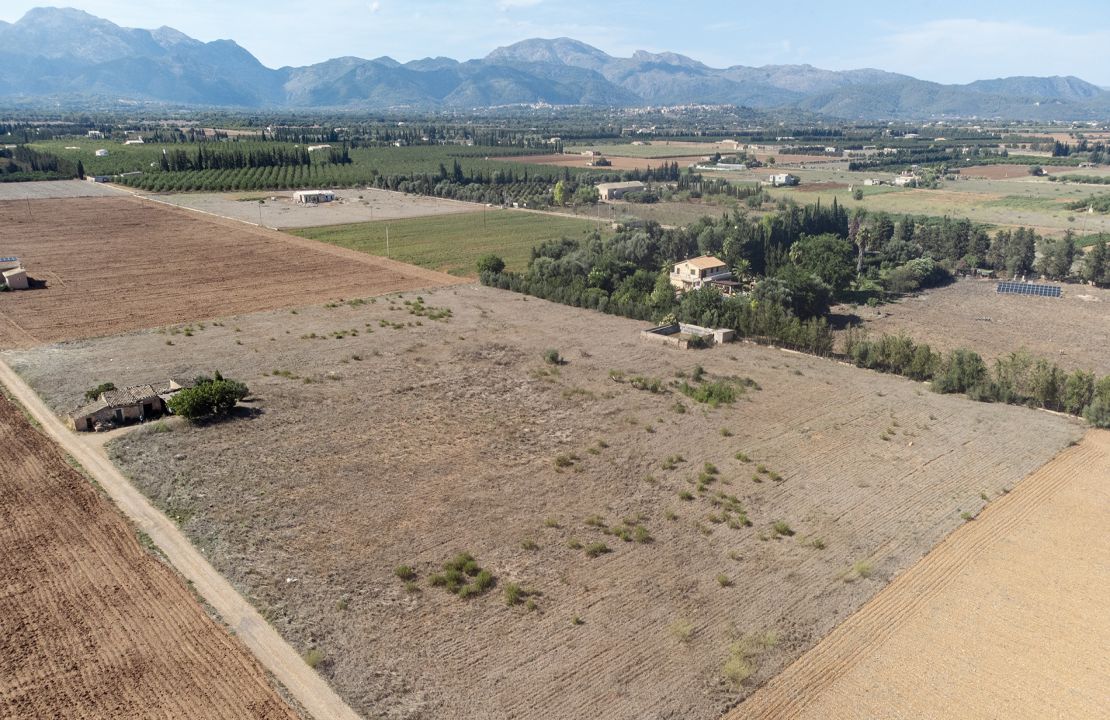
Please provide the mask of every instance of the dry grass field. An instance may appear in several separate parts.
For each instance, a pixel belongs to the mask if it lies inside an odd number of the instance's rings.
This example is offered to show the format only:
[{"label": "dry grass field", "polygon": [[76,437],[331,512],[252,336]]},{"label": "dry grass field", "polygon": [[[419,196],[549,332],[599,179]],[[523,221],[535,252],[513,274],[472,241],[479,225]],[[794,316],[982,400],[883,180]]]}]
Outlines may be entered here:
[{"label": "dry grass field", "polygon": [[1110,709],[1110,625],[1106,621],[1106,600],[1110,593],[1110,485],[1110,432],[1093,430],[1082,441],[1027,478],[1013,492],[991,504],[975,521],[958,530],[788,669],[728,716],[729,720],[852,720],[862,717],[919,720],[953,718],[1027,720],[1106,717]]},{"label": "dry grass field", "polygon": [[1065,285],[1062,299],[997,294],[995,281],[961,280],[946,287],[933,289],[877,308],[838,306],[833,313],[859,316],[864,328],[873,335],[903,332],[912,338],[943,350],[965,347],[975,350],[989,361],[1023,348],[1036,356],[1052,360],[1066,370],[1093,370],[1101,375],[1110,374],[1110,355],[1105,351],[1110,345],[1110,291],[1077,284]]},{"label": "dry grass field", "polygon": [[27,346],[43,342],[102,335],[167,324],[301,304],[312,301],[379,293],[455,282],[445,275],[278,233],[129,197],[0,202],[0,226],[5,228],[2,252],[21,257],[31,278],[46,287],[0,295],[0,348]]},{"label": "dry grass field", "polygon": [[113,186],[78,180],[67,180],[65,181],[16,182],[0,183],[0,201],[60,199],[83,197],[123,197],[127,192]]},{"label": "dry grass field", "polygon": [[150,195],[158,200],[183,207],[199,210],[228,218],[254,223],[273,228],[302,228],[384,220],[394,220],[472,212],[484,209],[483,205],[432,197],[413,195],[371,188],[337,190],[338,201],[313,205],[295,203],[291,192],[281,191],[224,193],[186,193]]},{"label": "dry grass field", "polygon": [[[743,344],[687,353],[639,343],[639,323],[472,285],[382,298],[237,317],[186,335],[150,331],[4,354],[7,360],[59,411],[71,408],[86,388],[109,379],[119,385],[216,369],[250,384],[255,396],[243,418],[213,425],[154,424],[113,441],[110,454],[298,650],[315,653],[319,669],[354,707],[368,717],[419,718],[716,718],[804,652],[942,539],[1082,434],[1079,424],[1050,414],[932,394],[918,384],[810,357]],[[492,590],[464,600],[431,581],[458,552],[468,552],[497,579]],[[710,380],[749,385],[736,402],[713,409],[686,396],[675,384],[693,379],[699,362]],[[546,348],[557,347],[567,363],[553,366],[542,358]]]},{"label": "dry grass field", "polygon": [[[612,171],[617,172],[627,170],[657,168],[666,163],[677,162],[681,169],[703,160],[705,156],[687,155],[656,157],[628,157],[616,155],[605,155],[611,166],[594,168],[600,171]],[[514,157],[506,158],[506,161],[550,166],[576,168],[590,168],[596,158],[573,154],[556,155],[547,154],[539,155]]]},{"label": "dry grass field", "polygon": [[54,443],[31,426],[18,407],[0,393],[0,554],[4,559],[0,566],[0,717],[99,720],[146,717],[242,720],[296,717],[269,685],[263,671],[240,643],[212,621],[173,572],[140,546],[135,534],[109,502],[72,466]]}]

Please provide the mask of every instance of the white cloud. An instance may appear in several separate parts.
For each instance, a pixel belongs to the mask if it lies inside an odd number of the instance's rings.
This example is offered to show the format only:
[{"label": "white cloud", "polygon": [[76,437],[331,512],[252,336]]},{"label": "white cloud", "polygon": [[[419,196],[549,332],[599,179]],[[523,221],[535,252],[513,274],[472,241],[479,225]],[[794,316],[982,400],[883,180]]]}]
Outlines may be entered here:
[{"label": "white cloud", "polygon": [[381,9],[381,3],[377,0],[375,0],[369,4],[369,9],[371,13],[378,13]]},{"label": "white cloud", "polygon": [[497,5],[503,11],[505,11],[516,8],[521,8],[532,7],[540,4],[544,0],[498,0]]}]

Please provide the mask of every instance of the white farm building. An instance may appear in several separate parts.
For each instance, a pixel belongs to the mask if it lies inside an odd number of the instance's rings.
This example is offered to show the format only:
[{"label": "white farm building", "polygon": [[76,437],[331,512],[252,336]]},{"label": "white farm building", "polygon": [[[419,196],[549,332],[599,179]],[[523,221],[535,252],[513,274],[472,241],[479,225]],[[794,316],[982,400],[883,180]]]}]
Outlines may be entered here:
[{"label": "white farm building", "polygon": [[642,192],[645,188],[644,182],[636,181],[604,183],[597,185],[600,200],[604,201],[611,200],[620,200],[626,193]]},{"label": "white farm building", "polygon": [[303,190],[294,192],[294,202],[301,204],[316,204],[335,201],[336,195],[333,191],[325,190]]}]

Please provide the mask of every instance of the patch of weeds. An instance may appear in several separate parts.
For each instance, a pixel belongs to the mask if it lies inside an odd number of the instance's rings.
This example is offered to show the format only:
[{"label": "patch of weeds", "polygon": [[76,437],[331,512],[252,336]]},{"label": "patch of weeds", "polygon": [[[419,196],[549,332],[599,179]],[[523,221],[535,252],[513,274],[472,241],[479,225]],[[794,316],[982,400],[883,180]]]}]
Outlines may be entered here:
[{"label": "patch of weeds", "polygon": [[394,572],[395,576],[402,580],[406,581],[415,579],[416,575],[415,569],[408,565],[400,565],[394,568]]},{"label": "patch of weeds", "polygon": [[677,640],[682,643],[688,643],[692,638],[695,631],[695,627],[693,623],[686,619],[679,619],[672,623],[669,628],[671,635]]},{"label": "patch of weeds", "polygon": [[687,410],[686,406],[680,401],[676,401],[672,407],[673,411],[678,414],[685,414]]},{"label": "patch of weeds", "polygon": [[720,428],[720,435],[723,437],[732,437],[733,433],[730,429],[726,428]]},{"label": "patch of weeds", "polygon": [[599,515],[595,514],[585,519],[584,522],[587,526],[601,528],[607,525],[605,518]]},{"label": "patch of weeds", "polygon": [[860,560],[853,564],[853,566],[843,574],[843,581],[850,583],[860,579],[865,579],[872,576],[874,569],[873,564],[867,560]]},{"label": "patch of weeds", "polygon": [[960,513],[960,518],[966,522],[972,521],[976,519],[976,515],[968,511],[965,511]]},{"label": "patch of weeds", "polygon": [[779,536],[793,536],[795,533],[788,523],[782,520],[773,522],[772,529],[775,534]]},{"label": "patch of weeds", "polygon": [[539,545],[534,541],[530,539],[527,539],[521,542],[521,549],[528,551],[535,551],[539,549]]},{"label": "patch of weeds", "polygon": [[818,550],[824,550],[827,546],[826,542],[820,537],[813,536],[803,541],[803,546],[809,547]]},{"label": "patch of weeds", "polygon": [[674,521],[678,520],[678,515],[672,510],[668,509],[664,511],[664,518],[670,521]]},{"label": "patch of weeds", "polygon": [[457,555],[443,565],[443,572],[429,578],[430,585],[441,587],[463,599],[467,599],[477,596],[486,592],[496,584],[496,578],[487,570],[480,567],[475,559],[468,553],[463,552]]},{"label": "patch of weeds", "polygon": [[611,549],[603,542],[593,542],[585,547],[585,554],[591,558],[595,558],[603,554],[610,553]]},{"label": "patch of weeds", "polygon": [[664,470],[672,470],[676,469],[678,464],[685,462],[685,458],[681,455],[672,455],[665,459],[662,466]]},{"label": "patch of weeds", "polygon": [[574,538],[570,538],[567,542],[567,546],[572,549],[582,549],[583,547],[581,542]]},{"label": "patch of weeds", "polygon": [[736,687],[741,686],[757,669],[759,656],[778,644],[777,633],[770,632],[760,635],[750,635],[741,637],[729,646],[729,656],[722,668],[722,673],[727,681]]},{"label": "patch of weeds", "polygon": [[735,584],[726,574],[721,573],[716,576],[717,583],[724,588],[731,587]]},{"label": "patch of weeds", "polygon": [[544,521],[544,527],[551,528],[561,528],[560,524],[557,518],[553,517],[547,517]]},{"label": "patch of weeds", "polygon": [[526,588],[516,583],[508,583],[504,589],[504,597],[506,604],[511,607],[524,603],[529,611],[537,610],[537,606],[533,599],[543,594],[536,590]]},{"label": "patch of weeds", "polygon": [[320,649],[313,647],[304,653],[303,657],[304,661],[310,668],[315,669],[325,661],[325,654]]},{"label": "patch of weeds", "polygon": [[571,620],[571,624],[575,626],[582,626],[585,622],[581,617],[576,615]]},{"label": "patch of weeds", "polygon": [[579,457],[572,453],[570,454],[560,454],[555,457],[554,461],[555,469],[560,470],[572,467],[579,461]]},{"label": "patch of weeds", "polygon": [[678,493],[679,498],[684,501],[691,501],[695,498],[693,494],[687,490],[683,490]]},{"label": "patch of weeds", "polygon": [[636,525],[633,530],[633,539],[636,543],[643,544],[648,544],[652,543],[654,539],[645,526],[641,525]]}]

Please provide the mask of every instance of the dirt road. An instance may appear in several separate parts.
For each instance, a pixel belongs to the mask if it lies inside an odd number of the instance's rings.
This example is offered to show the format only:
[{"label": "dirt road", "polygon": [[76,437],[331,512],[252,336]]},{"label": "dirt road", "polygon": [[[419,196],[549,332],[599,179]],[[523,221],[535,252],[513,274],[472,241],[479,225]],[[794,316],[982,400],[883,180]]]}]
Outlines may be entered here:
[{"label": "dirt road", "polygon": [[230,585],[191,544],[171,521],[148,502],[115,468],[97,443],[86,441],[65,428],[54,414],[48,410],[37,395],[5,364],[0,360],[0,380],[14,397],[26,407],[47,433],[77,460],[139,529],[147,533],[173,566],[190,582],[193,588],[221,617],[258,659],[309,713],[320,720],[357,720],[358,716],[334,692],[327,684]]},{"label": "dirt road", "polygon": [[726,720],[878,718],[923,720],[930,718],[1093,718],[1110,716],[1110,624],[1106,617],[1106,599],[1110,594],[1110,486],[1110,432],[1093,430],[1076,446],[1069,448],[952,535],[811,650],[730,714]]}]

